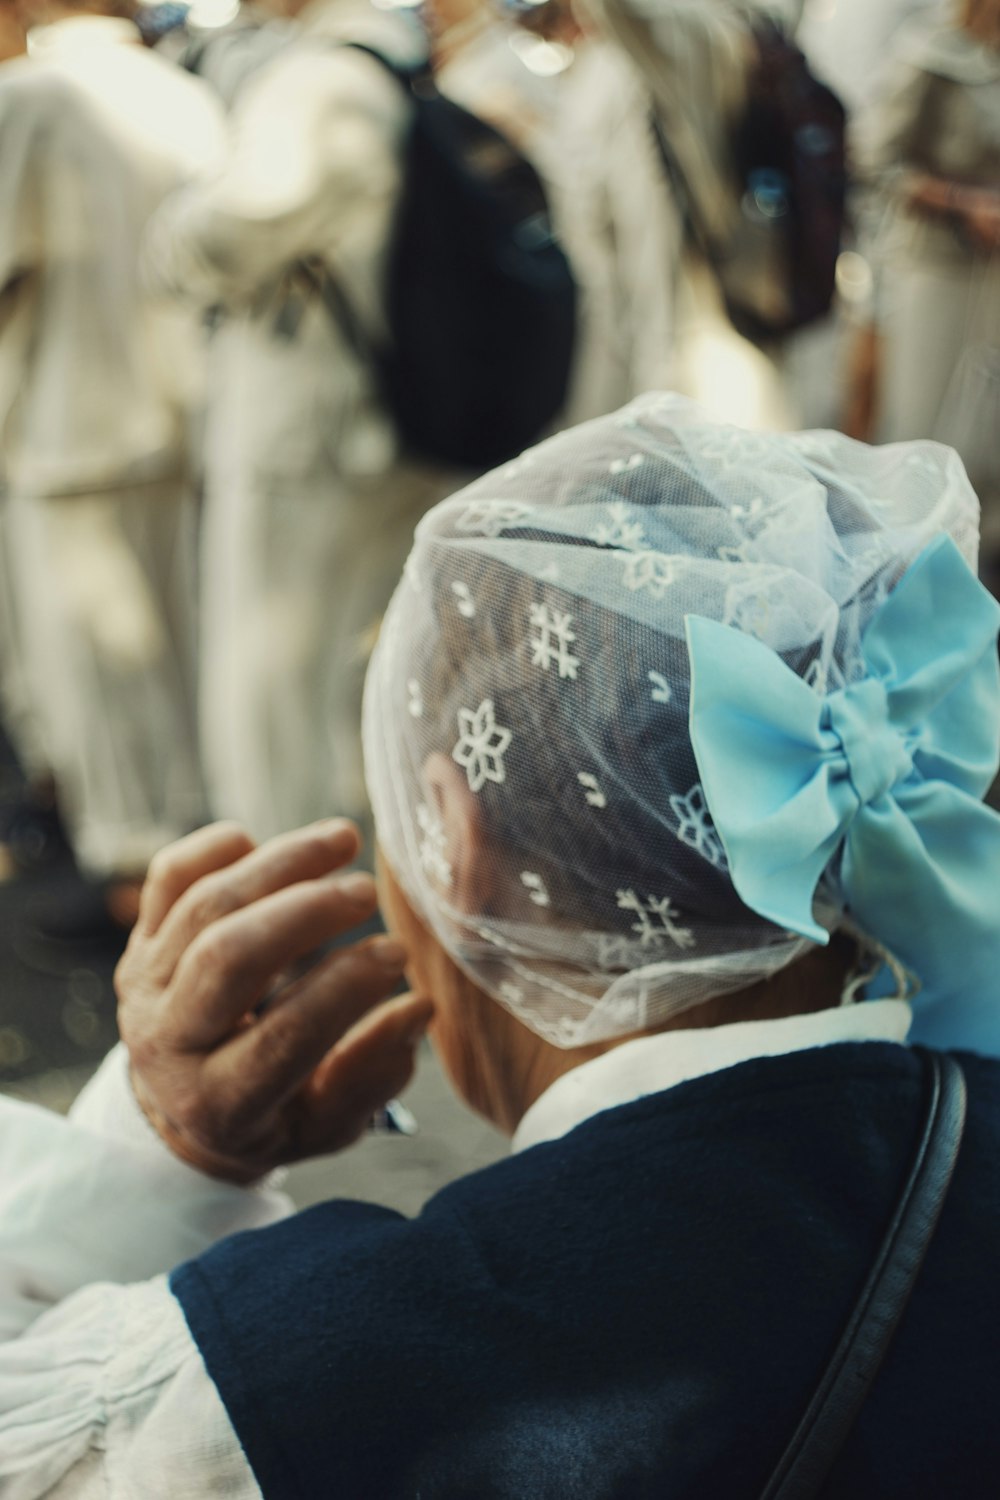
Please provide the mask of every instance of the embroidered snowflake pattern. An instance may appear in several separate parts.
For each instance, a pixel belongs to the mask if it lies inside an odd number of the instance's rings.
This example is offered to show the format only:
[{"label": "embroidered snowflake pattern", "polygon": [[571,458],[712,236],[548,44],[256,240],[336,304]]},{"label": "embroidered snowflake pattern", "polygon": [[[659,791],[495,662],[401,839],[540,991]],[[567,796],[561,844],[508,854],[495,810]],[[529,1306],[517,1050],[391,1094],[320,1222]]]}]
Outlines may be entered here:
[{"label": "embroidered snowflake pattern", "polygon": [[702,787],[698,782],[686,796],[674,795],[670,797],[671,808],[678,821],[677,835],[683,843],[693,848],[714,867],[725,869],[727,865],[725,850],[712,822]]},{"label": "embroidered snowflake pattern", "polygon": [[460,709],[458,715],[461,737],[452,752],[452,759],[466,770],[470,789],[478,793],[487,781],[501,784],[507,779],[503,758],[512,740],[512,730],[496,724],[494,705],[492,699],[485,699],[476,710]]},{"label": "embroidered snowflake pattern", "polygon": [[616,892],[617,905],[620,909],[635,915],[638,920],[631,925],[631,930],[638,934],[638,941],[641,948],[661,946],[666,939],[682,950],[693,947],[696,940],[691,930],[680,925],[678,919],[680,914],[668,898],[648,896],[644,901],[632,889]]},{"label": "embroidered snowflake pattern", "polygon": [[648,591],[656,598],[662,598],[669,586],[674,582],[676,574],[675,560],[667,555],[653,551],[626,553],[623,559],[625,565],[623,581],[626,587],[632,591]]},{"label": "embroidered snowflake pattern", "polygon": [[542,877],[535,872],[525,871],[520,874],[521,882],[529,892],[529,898],[533,904],[544,907],[549,906],[552,902]]},{"label": "embroidered snowflake pattern", "polygon": [[408,698],[408,713],[415,718],[423,717],[424,705],[421,686],[417,679],[410,679],[407,684]]},{"label": "embroidered snowflake pattern", "polygon": [[531,663],[547,671],[554,662],[557,666],[560,679],[576,680],[581,660],[570,651],[570,647],[577,640],[572,628],[571,614],[552,609],[548,605],[535,603],[530,606],[530,624],[538,633],[530,638]]},{"label": "embroidered snowflake pattern", "polygon": [[664,675],[656,671],[650,671],[647,675],[649,681],[652,686],[651,699],[654,703],[666,704],[671,701],[672,693],[671,687]]},{"label": "embroidered snowflake pattern", "polygon": [[476,606],[468,587],[463,581],[454,581],[451,585],[451,589],[456,598],[458,611],[465,618],[470,619],[475,617],[476,611]]},{"label": "embroidered snowflake pattern", "polygon": [[632,518],[632,514],[627,504],[621,501],[615,501],[608,505],[609,520],[599,522],[589,538],[600,546],[636,551],[647,546],[642,524]]},{"label": "embroidered snowflake pattern", "polygon": [[468,505],[456,523],[456,531],[490,537],[498,537],[504,529],[521,525],[531,513],[528,507],[518,503],[499,500],[481,500]]},{"label": "embroidered snowflake pattern", "polygon": [[451,884],[453,876],[452,868],[446,856],[447,841],[442,821],[424,804],[419,804],[416,814],[418,825],[424,835],[419,849],[421,865],[430,876],[440,884],[446,886]]}]

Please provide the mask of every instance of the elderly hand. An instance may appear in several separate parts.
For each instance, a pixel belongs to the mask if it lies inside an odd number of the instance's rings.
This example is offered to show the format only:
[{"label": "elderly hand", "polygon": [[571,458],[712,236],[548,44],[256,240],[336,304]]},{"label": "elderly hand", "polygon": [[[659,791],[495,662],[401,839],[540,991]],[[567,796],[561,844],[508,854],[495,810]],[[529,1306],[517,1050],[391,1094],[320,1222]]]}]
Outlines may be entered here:
[{"label": "elderly hand", "polygon": [[236,1182],[249,1182],[275,1166],[342,1148],[360,1136],[372,1114],[405,1085],[413,1070],[415,1049],[434,1011],[430,1001],[410,995],[386,1002],[402,975],[406,952],[396,940],[381,935],[338,949],[295,978],[287,975],[317,948],[371,917],[377,906],[371,876],[338,873],[357,853],[359,836],[351,824],[336,819],[272,840],[258,849],[240,828],[224,823],[200,830],[156,855],[143,890],[139,918],[115,976],[121,1035],[130,1053],[133,1087],[146,1115],[176,1155],[208,1173]]}]

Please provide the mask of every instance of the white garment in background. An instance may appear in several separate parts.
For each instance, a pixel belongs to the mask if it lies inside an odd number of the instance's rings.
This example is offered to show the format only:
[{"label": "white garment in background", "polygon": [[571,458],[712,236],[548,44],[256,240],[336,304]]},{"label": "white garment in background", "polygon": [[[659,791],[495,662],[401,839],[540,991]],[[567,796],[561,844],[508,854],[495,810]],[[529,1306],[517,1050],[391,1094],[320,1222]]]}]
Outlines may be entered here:
[{"label": "white garment in background", "polygon": [[410,109],[403,89],[375,60],[340,45],[350,37],[406,63],[421,55],[409,24],[354,0],[331,0],[303,12],[301,39],[243,84],[232,118],[231,152],[222,175],[166,204],[149,239],[150,271],[160,282],[225,313],[213,341],[207,439],[202,584],[203,649],[201,702],[205,769],[215,815],[237,817],[260,839],[335,812],[358,813],[365,805],[358,720],[365,659],[377,621],[399,576],[420,515],[458,483],[455,476],[401,460],[393,426],[379,402],[372,374],[318,294],[295,271],[304,258],[330,267],[371,339],[384,338],[383,281],[401,175],[401,150]]},{"label": "white garment in background", "polygon": [[[791,31],[797,23],[803,0],[765,0],[741,5],[732,0],[585,0],[585,7],[601,31],[624,49],[652,97],[654,111],[683,177],[701,233],[724,244],[739,214],[739,193],[732,162],[731,136],[745,101],[753,45],[747,17],[754,10],[777,17]],[[716,419],[751,428],[786,429],[797,425],[779,370],[767,355],[736,333],[728,319],[716,279],[699,252],[690,248],[681,271],[672,387],[700,402]]]},{"label": "white garment in background", "polygon": [[188,425],[200,381],[199,336],[191,314],[142,288],[138,265],[143,232],[153,212],[170,191],[220,160],[222,115],[205,87],[146,51],[131,23],[83,15],[30,33],[29,56],[4,65],[0,78],[0,462],[9,494],[4,526],[13,628],[7,637],[41,742],[36,758],[53,770],[78,861],[95,876],[141,872],[156,849],[200,820],[204,809],[193,728],[194,628],[194,502],[189,476]]},{"label": "white garment in background", "polygon": [[811,67],[842,99],[850,114],[871,102],[878,86],[888,50],[901,27],[918,13],[953,9],[953,0],[806,0],[796,39],[808,58]]},{"label": "white garment in background", "polygon": [[888,206],[873,251],[881,281],[878,317],[882,348],[876,434],[880,443],[927,437],[954,447],[963,459],[982,506],[982,555],[993,568],[1000,548],[1000,457],[996,429],[1000,414],[1000,250],[984,251],[948,219],[909,210],[905,178],[910,171],[996,192],[1000,191],[1000,50],[985,47],[954,22],[920,18],[898,36],[875,96],[858,120],[855,135],[856,161]]},{"label": "white garment in background", "polygon": [[[207,1494],[252,1500],[261,1494],[162,1272],[230,1232],[279,1219],[290,1207],[279,1193],[225,1186],[176,1161],[146,1124],[131,1096],[122,1048],[112,1053],[67,1120],[0,1097],[0,1338],[0,1457],[0,1495],[6,1500],[175,1500]],[[911,1019],[908,1004],[888,999],[779,1020],[668,1033],[627,1043],[559,1078],[528,1110],[513,1140],[514,1151],[558,1138],[600,1112],[744,1061],[838,1043],[863,1041],[904,1042]]]}]

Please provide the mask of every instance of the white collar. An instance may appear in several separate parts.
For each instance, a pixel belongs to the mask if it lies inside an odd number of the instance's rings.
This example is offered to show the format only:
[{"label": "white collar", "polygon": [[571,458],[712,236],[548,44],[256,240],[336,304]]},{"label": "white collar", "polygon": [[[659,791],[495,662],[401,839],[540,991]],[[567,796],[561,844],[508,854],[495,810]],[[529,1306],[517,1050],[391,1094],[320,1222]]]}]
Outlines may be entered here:
[{"label": "white collar", "polygon": [[835,1043],[866,1041],[904,1042],[911,1023],[911,1008],[906,1001],[886,999],[859,1003],[790,1018],[660,1033],[625,1043],[563,1075],[544,1092],[526,1112],[513,1136],[513,1152],[561,1137],[597,1113],[758,1057],[772,1057]]},{"label": "white collar", "polygon": [[41,58],[50,58],[78,52],[98,46],[129,44],[141,44],[141,35],[133,23],[123,18],[99,15],[82,15],[68,18],[31,29],[28,34],[27,45],[29,56]]}]

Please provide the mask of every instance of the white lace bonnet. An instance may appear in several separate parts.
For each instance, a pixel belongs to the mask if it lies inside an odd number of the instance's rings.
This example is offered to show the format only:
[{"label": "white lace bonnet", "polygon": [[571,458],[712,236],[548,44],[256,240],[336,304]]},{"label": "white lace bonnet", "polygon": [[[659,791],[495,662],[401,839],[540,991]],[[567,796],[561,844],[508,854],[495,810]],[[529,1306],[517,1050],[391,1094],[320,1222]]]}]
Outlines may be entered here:
[{"label": "white lace bonnet", "polygon": [[[718,424],[692,403],[674,395],[650,393],[615,414],[554,437],[436,507],[423,519],[369,669],[364,715],[365,761],[380,846],[413,907],[474,982],[550,1042],[565,1048],[632,1033],[779,970],[810,945],[747,909],[734,891],[703,797],[688,732],[690,674],[684,617],[695,613],[760,638],[819,693],[850,683],[860,673],[860,634],[904,570],[934,536],[948,532],[975,567],[979,507],[957,456],[927,441],[872,449],[835,433],[757,434]],[[444,754],[466,779],[481,824],[477,858],[490,866],[479,911],[454,887],[454,855],[424,768],[433,754]],[[816,908],[830,931],[840,919],[836,896],[828,891]]]}]

